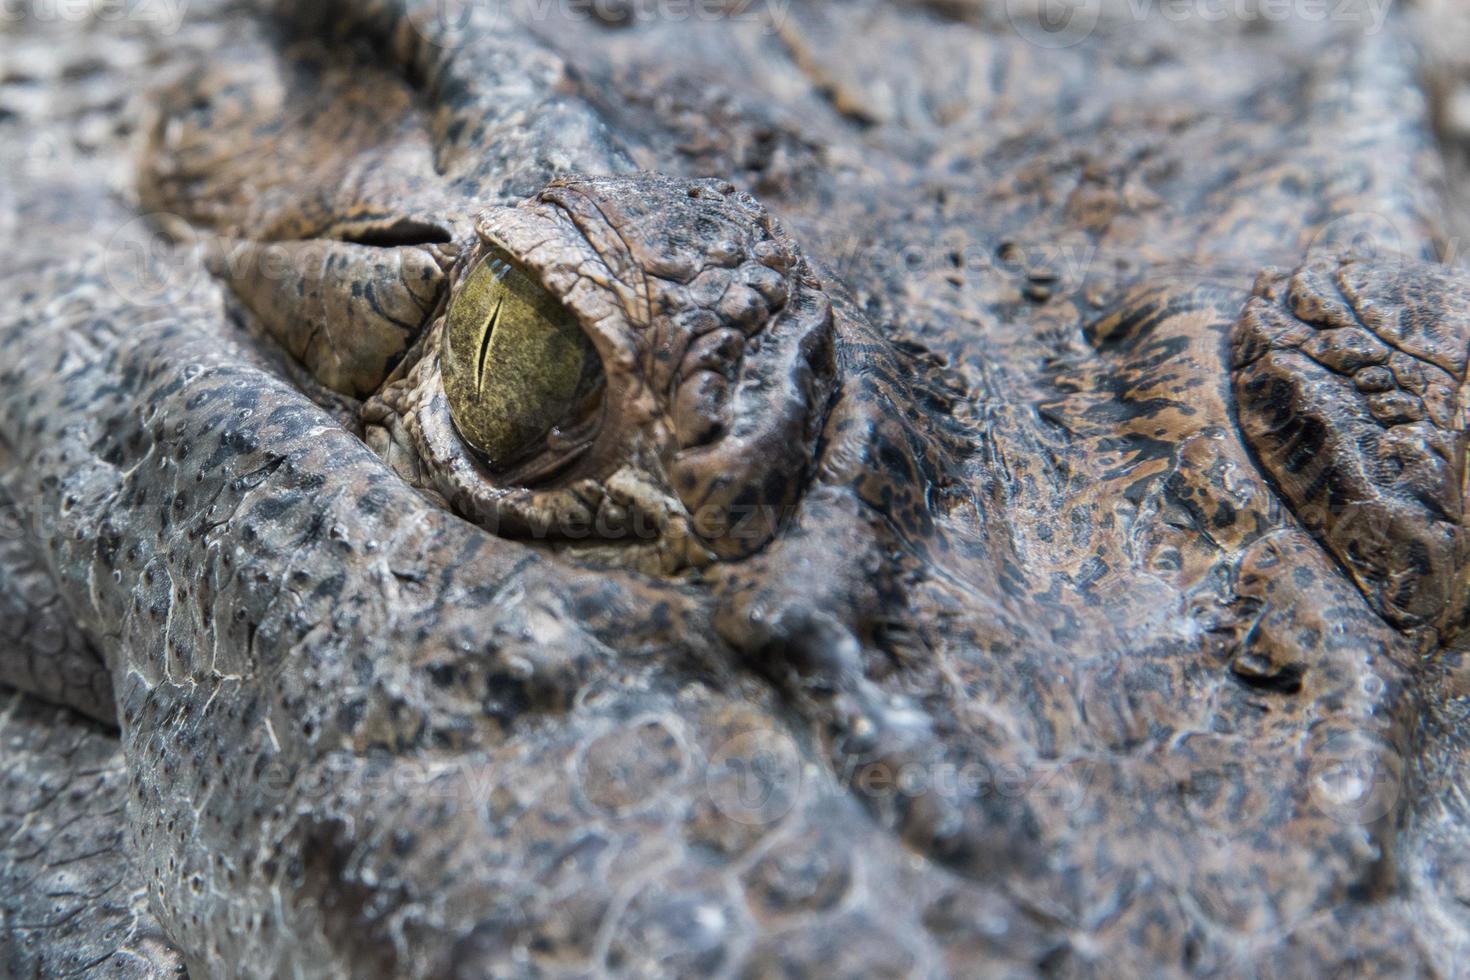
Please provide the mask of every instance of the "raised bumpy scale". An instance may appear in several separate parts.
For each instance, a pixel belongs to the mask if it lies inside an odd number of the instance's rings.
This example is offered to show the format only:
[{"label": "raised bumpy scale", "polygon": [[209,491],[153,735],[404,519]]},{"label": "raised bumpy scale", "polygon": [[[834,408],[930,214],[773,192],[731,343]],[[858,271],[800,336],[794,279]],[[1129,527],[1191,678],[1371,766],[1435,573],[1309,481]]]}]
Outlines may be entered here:
[{"label": "raised bumpy scale", "polygon": [[1461,976],[1470,960],[1470,702],[1466,439],[1470,280],[1448,258],[1453,194],[1421,89],[1423,17],[1342,3],[1330,19],[1143,17],[1139,5],[1084,4],[1061,26],[1027,3],[735,3],[683,18],[635,4],[586,15],[550,4],[198,2],[181,23],[135,16],[78,24],[30,4],[0,32],[0,661],[0,974],[19,976],[463,977],[518,976]]}]

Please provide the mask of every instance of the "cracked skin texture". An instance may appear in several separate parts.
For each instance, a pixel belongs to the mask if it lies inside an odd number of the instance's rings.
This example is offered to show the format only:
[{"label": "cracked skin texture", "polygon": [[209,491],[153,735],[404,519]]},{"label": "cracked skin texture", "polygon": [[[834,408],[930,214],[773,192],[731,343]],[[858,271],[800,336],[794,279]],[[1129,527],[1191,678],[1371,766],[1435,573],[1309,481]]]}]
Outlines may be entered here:
[{"label": "cracked skin texture", "polygon": [[[1470,957],[1470,816],[1465,807],[1463,529],[1465,274],[1437,262],[1437,165],[1406,22],[1369,36],[1329,24],[1307,49],[1291,34],[1107,20],[1077,49],[1036,49],[979,8],[798,4],[782,24],[503,20],[465,37],[440,37],[429,4],[333,2],[199,10],[176,42],[98,27],[91,71],[33,69],[56,93],[45,113],[10,112],[4,154],[20,152],[31,129],[82,146],[98,111],[133,120],[59,176],[17,166],[16,226],[0,307],[0,479],[11,512],[0,556],[7,757],[0,962],[18,976],[104,964],[125,976],[482,976],[1454,975]],[[457,437],[439,375],[446,312],[466,274],[490,247],[516,260],[586,331],[608,379],[594,437],[549,477],[490,468]],[[107,235],[139,211],[205,246],[119,263]],[[86,78],[139,83],[148,97],[99,110]],[[119,161],[133,191],[104,191]],[[96,778],[86,800],[52,790]]]}]

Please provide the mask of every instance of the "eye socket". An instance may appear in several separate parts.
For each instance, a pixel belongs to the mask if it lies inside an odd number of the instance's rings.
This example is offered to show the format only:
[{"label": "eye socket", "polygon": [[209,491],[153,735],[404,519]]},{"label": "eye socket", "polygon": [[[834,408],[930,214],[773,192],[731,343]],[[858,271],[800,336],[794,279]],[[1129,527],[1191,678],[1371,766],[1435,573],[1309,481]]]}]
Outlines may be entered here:
[{"label": "eye socket", "polygon": [[567,443],[569,431],[585,427],[588,406],[602,386],[601,361],[573,315],[507,257],[493,252],[478,262],[450,302],[442,364],[443,380],[451,416],[462,438],[483,456],[493,469],[504,469],[536,457],[537,450],[551,443]]}]

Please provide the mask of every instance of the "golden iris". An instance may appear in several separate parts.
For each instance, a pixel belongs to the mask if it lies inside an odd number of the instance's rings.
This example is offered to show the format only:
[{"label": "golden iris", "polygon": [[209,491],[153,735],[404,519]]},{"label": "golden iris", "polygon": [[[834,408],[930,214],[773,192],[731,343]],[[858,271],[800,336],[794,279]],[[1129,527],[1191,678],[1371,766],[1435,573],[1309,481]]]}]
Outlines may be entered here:
[{"label": "golden iris", "polygon": [[494,466],[508,465],[530,454],[558,424],[569,419],[596,384],[602,369],[594,348],[573,315],[520,268],[501,254],[492,253],[478,263],[451,301],[447,317],[447,333],[442,362],[444,385],[452,418],[462,437]]}]

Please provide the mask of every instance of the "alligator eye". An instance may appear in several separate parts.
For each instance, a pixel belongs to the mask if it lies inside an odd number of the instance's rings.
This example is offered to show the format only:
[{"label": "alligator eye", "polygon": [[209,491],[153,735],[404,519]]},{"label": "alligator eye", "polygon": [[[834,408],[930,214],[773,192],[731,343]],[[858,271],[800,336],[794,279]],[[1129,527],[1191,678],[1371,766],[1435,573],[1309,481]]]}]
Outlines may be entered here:
[{"label": "alligator eye", "polygon": [[525,272],[502,255],[492,253],[478,263],[451,301],[441,370],[451,416],[461,436],[495,468],[510,466],[531,455],[551,436],[576,420],[601,381],[601,364],[591,343],[572,315]]}]

